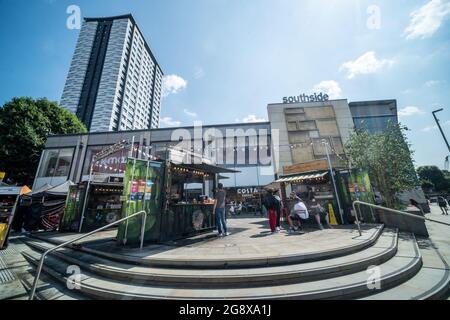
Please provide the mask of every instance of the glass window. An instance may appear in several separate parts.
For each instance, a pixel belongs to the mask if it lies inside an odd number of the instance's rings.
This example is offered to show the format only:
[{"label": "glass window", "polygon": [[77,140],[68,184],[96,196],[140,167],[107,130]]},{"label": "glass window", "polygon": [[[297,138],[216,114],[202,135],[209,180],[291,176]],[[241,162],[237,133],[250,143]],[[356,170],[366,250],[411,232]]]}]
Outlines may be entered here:
[{"label": "glass window", "polygon": [[45,150],[43,153],[43,160],[41,166],[40,171],[38,175],[40,177],[53,177],[53,176],[55,172],[56,166],[59,150]]},{"label": "glass window", "polygon": [[59,153],[57,165],[55,173],[55,176],[68,176],[69,174],[73,153],[73,149],[61,149]]},{"label": "glass window", "polygon": [[57,177],[68,176],[69,174],[71,164],[73,155],[73,148],[65,148],[67,149],[49,150],[44,150],[43,155],[42,154],[43,159],[41,165],[38,175],[40,177]]}]

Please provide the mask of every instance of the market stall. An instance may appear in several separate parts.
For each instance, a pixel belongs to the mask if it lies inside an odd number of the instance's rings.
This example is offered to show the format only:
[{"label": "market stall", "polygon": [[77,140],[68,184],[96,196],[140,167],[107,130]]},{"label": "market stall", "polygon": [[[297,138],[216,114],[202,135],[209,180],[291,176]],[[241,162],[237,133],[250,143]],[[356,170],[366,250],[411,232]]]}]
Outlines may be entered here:
[{"label": "market stall", "polygon": [[[236,172],[207,163],[195,164],[179,164],[169,161],[149,161],[129,158],[124,183],[124,201],[122,213],[122,217],[144,210],[148,213],[144,236],[145,242],[160,242],[174,240],[212,230],[215,226],[215,216],[213,212],[214,204],[213,200],[218,174],[224,172]],[[140,242],[140,235],[142,223],[141,217],[136,217],[121,223],[118,233],[118,243],[135,245]]]},{"label": "market stall", "polygon": [[9,234],[19,201],[21,195],[27,194],[32,191],[26,186],[10,186],[2,183],[0,186],[0,249],[6,248]]},{"label": "market stall", "polygon": [[[337,190],[335,190],[330,175],[330,171],[323,170],[319,170],[281,176],[267,188],[275,188],[277,185],[281,191],[283,199],[287,208],[292,208],[296,200],[290,195],[295,194],[299,194],[303,201],[308,205],[313,196],[328,213],[332,222],[334,217],[339,224],[353,223],[355,214],[352,209],[352,203],[356,200],[361,200],[366,202],[373,203],[374,199],[369,178],[367,172],[359,170],[333,170]],[[357,214],[361,221],[374,221],[373,215],[370,208],[364,208]],[[340,207],[342,210],[342,217],[339,211]]]},{"label": "market stall", "polygon": [[[120,182],[95,182],[91,183],[83,182],[70,188],[66,198],[64,213],[60,222],[60,231],[79,232],[86,232],[94,230],[118,220],[121,214],[122,204],[123,184]],[[86,193],[86,188],[89,191]]]},{"label": "market stall", "polygon": [[70,181],[67,181],[57,186],[52,186],[47,184],[36,190],[27,194],[21,196],[17,214],[13,224],[14,230],[19,231],[23,228],[27,231],[36,231],[38,230],[53,231],[58,229],[61,215],[64,210],[65,200],[69,189],[74,183]]}]

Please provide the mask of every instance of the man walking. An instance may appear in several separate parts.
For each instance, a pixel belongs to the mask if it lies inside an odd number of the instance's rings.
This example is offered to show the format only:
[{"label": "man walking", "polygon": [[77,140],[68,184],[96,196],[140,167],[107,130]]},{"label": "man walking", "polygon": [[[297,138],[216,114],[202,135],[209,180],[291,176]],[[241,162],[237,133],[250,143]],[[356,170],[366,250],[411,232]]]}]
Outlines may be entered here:
[{"label": "man walking", "polygon": [[226,192],[223,188],[223,184],[219,182],[218,187],[218,189],[216,193],[216,200],[215,202],[213,211],[215,212],[217,228],[218,228],[218,233],[219,237],[226,236],[230,235],[228,234],[227,229],[225,217],[225,206]]},{"label": "man walking", "polygon": [[436,199],[438,200],[438,204],[441,210],[443,215],[448,215],[447,202],[444,197],[440,196]]}]

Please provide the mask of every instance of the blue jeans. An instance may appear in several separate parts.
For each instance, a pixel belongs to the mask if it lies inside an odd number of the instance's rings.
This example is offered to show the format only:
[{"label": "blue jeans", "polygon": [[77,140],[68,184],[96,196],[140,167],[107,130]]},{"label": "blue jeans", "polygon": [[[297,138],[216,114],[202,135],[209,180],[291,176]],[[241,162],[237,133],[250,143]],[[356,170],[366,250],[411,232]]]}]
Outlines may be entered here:
[{"label": "blue jeans", "polygon": [[227,232],[227,228],[225,219],[225,215],[224,208],[216,208],[215,212],[216,218],[216,222],[219,234],[226,234]]}]

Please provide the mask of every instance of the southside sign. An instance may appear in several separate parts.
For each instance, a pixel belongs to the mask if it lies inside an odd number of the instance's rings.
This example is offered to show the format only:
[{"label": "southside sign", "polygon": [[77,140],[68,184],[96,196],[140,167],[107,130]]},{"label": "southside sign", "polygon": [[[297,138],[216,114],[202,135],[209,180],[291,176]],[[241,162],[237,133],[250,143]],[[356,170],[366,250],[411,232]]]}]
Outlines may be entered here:
[{"label": "southside sign", "polygon": [[329,100],[329,96],[328,95],[321,92],[319,94],[315,93],[310,95],[307,95],[304,93],[300,95],[296,96],[283,97],[283,103],[285,104],[298,103],[303,102],[301,103],[310,102],[325,102]]}]

